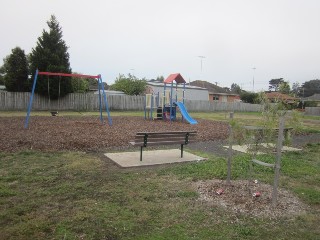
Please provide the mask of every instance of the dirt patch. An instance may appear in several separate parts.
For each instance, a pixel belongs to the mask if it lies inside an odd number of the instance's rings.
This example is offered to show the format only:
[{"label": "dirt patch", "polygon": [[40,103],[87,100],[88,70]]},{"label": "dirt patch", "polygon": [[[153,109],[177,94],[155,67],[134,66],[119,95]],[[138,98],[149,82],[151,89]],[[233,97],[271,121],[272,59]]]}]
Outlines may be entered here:
[{"label": "dirt patch", "polygon": [[222,122],[197,119],[199,124],[193,125],[179,121],[173,122],[144,120],[144,117],[113,117],[113,125],[101,124],[98,117],[41,117],[35,116],[30,119],[29,129],[24,129],[24,117],[0,117],[0,151],[12,152],[31,149],[45,151],[59,151],[64,150],[79,151],[104,151],[107,149],[119,149],[119,150],[131,148],[129,141],[133,139],[136,132],[151,131],[198,131],[197,141],[203,142],[212,140],[225,139],[228,134],[228,128],[227,123]]},{"label": "dirt patch", "polygon": [[[278,189],[278,195],[277,204],[274,208],[272,205],[272,191],[273,187],[269,185],[260,183],[252,183],[250,187],[249,186],[248,181],[241,180],[237,181],[232,181],[230,186],[226,185],[226,181],[216,180],[211,180],[207,181],[196,182],[195,185],[200,195],[200,201],[205,201],[219,207],[222,207],[236,215],[243,214],[253,217],[262,217],[271,219],[281,217],[287,217],[304,213],[308,207],[291,193],[284,189]],[[256,193],[260,193],[259,197],[252,196]],[[217,194],[221,189],[223,190],[223,194]]]}]

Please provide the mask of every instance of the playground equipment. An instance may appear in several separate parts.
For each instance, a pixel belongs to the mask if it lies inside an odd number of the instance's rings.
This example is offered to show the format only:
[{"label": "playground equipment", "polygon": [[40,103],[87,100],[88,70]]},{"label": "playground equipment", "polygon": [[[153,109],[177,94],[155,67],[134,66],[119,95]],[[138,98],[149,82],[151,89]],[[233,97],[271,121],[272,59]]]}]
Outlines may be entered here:
[{"label": "playground equipment", "polygon": [[[182,115],[182,119],[184,119],[191,124],[197,124],[197,121],[192,118],[189,114],[184,104],[185,96],[185,84],[186,82],[181,75],[182,74],[177,73],[175,74],[171,74],[164,82],[164,86],[162,98],[160,97],[160,93],[154,94],[146,94],[145,109],[145,119],[160,119],[172,121],[176,120],[177,107],[179,108]],[[183,90],[178,89],[178,84],[183,84]],[[156,117],[153,117],[155,110],[156,112]]]},{"label": "playground equipment", "polygon": [[[59,98],[60,96],[60,83],[61,77],[72,77],[89,78],[98,79],[99,96],[99,100],[100,120],[103,124],[104,122],[102,114],[102,104],[101,89],[103,96],[107,114],[108,116],[108,122],[110,126],[112,125],[112,121],[109,110],[108,105],[107,99],[103,84],[102,79],[100,74],[95,76],[89,75],[76,74],[62,73],[45,72],[41,72],[37,69],[35,73],[32,90],[28,106],[27,113],[25,121],[24,128],[28,128],[29,124],[29,121],[32,105],[35,89],[37,81],[38,75],[45,75],[49,77],[50,76],[58,76],[60,77],[59,82]],[[52,115],[57,114],[57,112],[51,112]],[[49,83],[48,85],[48,92],[49,90]],[[50,100],[50,95],[49,97],[49,102]]]}]

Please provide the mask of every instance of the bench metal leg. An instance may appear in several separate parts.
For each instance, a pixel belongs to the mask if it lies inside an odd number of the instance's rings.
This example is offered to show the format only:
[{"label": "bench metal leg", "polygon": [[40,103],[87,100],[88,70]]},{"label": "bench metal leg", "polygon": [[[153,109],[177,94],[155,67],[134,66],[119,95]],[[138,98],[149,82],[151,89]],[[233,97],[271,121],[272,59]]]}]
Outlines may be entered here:
[{"label": "bench metal leg", "polygon": [[183,144],[181,144],[181,158],[183,158]]},{"label": "bench metal leg", "polygon": [[142,156],[143,146],[141,146],[140,151],[140,161],[142,161]]}]

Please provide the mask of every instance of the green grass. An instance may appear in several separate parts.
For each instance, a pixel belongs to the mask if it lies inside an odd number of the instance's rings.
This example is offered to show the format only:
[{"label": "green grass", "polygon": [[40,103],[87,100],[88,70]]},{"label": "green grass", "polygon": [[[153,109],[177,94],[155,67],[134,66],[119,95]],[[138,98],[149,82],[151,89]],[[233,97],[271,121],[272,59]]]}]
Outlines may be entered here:
[{"label": "green grass", "polygon": [[[310,206],[310,210],[304,215],[288,219],[284,217],[275,220],[263,219],[253,219],[243,215],[235,216],[224,210],[197,201],[198,193],[191,185],[195,181],[213,179],[226,179],[226,160],[212,155],[196,152],[210,160],[206,161],[151,169],[130,170],[126,171],[112,168],[101,159],[93,155],[77,152],[54,152],[46,153],[36,152],[0,153],[0,239],[317,239],[320,234],[318,229],[320,205],[320,145],[310,145],[303,151],[283,154],[280,185],[296,194],[302,201]],[[233,160],[232,179],[246,179],[248,172],[248,155],[238,155]],[[259,124],[260,113],[234,113],[235,120],[244,125]],[[302,116],[304,132],[320,132],[320,117],[310,116]],[[223,121],[228,121],[228,113],[221,112],[207,113],[196,112],[190,114],[195,118]],[[273,170],[257,167],[256,172],[259,180],[272,184]],[[100,112],[59,112],[63,116],[98,116]],[[111,112],[112,116],[143,116],[143,112]],[[25,112],[2,112],[0,117],[19,116],[24,118]],[[32,116],[49,116],[48,112],[32,112]],[[264,157],[263,161],[273,161],[272,157]]]},{"label": "green grass", "polygon": [[[236,216],[223,209],[197,201],[199,195],[192,185],[194,181],[217,178],[226,179],[226,160],[212,155],[197,153],[210,160],[151,169],[137,169],[125,170],[112,167],[97,156],[80,152],[56,152],[44,153],[31,151],[15,153],[0,153],[0,239],[318,239],[320,232],[318,226],[320,219],[319,212],[320,208],[320,144],[308,146],[303,152],[287,153],[283,155],[280,185],[293,192],[304,202],[311,207],[306,214],[291,218],[283,217],[275,220],[252,218],[240,214]],[[232,179],[245,179],[247,175],[249,157],[245,155],[237,155],[233,160]],[[273,171],[256,169],[260,180],[268,182],[273,178]]]}]

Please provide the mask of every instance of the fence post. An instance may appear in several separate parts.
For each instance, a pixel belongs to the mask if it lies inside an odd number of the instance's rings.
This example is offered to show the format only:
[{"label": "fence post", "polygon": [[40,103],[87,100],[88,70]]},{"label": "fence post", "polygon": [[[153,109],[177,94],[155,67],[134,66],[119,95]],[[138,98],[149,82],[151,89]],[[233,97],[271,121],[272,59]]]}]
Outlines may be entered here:
[{"label": "fence post", "polygon": [[283,145],[284,133],[283,135],[284,129],[284,118],[282,115],[279,120],[279,128],[277,146],[277,150],[275,168],[275,173],[273,189],[272,196],[272,206],[275,207],[277,203],[277,199],[278,193],[277,189],[278,187],[280,175],[281,156],[282,147]]},{"label": "fence post", "polygon": [[[229,185],[231,184],[230,179],[231,181],[231,169],[232,153],[233,136],[233,131],[231,123],[229,125],[229,147],[228,152],[227,169],[227,184]],[[232,112],[230,112],[230,116],[229,117],[231,122],[233,119],[233,117],[234,113]]]}]

